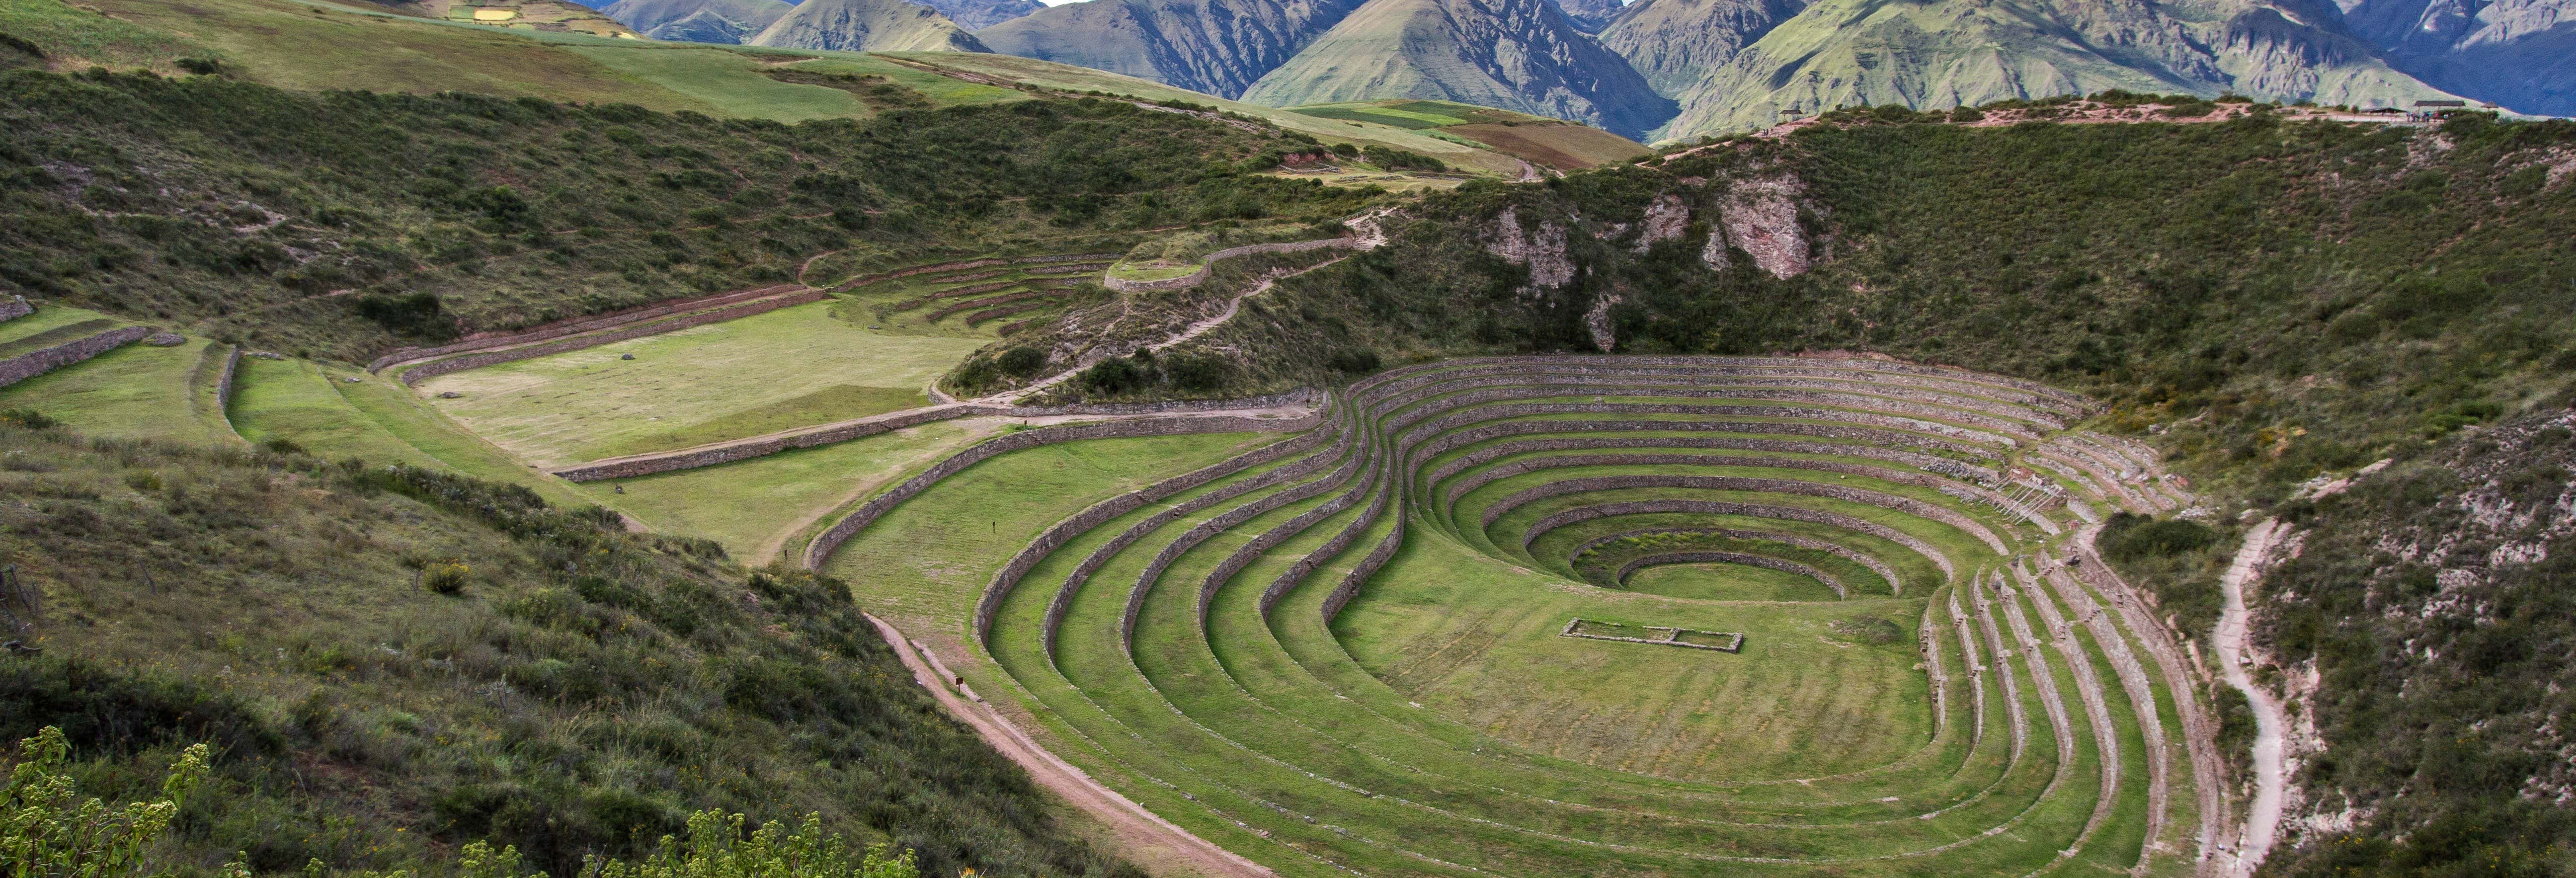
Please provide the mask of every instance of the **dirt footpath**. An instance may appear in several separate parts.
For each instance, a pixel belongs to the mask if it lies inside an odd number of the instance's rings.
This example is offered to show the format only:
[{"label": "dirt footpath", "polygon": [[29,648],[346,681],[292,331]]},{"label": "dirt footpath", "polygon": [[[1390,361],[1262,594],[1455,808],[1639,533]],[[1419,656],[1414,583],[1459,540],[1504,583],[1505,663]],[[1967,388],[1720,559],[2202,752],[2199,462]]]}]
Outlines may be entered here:
[{"label": "dirt footpath", "polygon": [[890,624],[870,614],[869,619],[917,678],[950,713],[976,730],[988,744],[1025,769],[1041,785],[1106,825],[1133,859],[1158,859],[1176,862],[1199,875],[1238,878],[1274,875],[1271,870],[1200,838],[1095,781],[1078,768],[1055,756],[963,687],[931,651],[905,636]]}]

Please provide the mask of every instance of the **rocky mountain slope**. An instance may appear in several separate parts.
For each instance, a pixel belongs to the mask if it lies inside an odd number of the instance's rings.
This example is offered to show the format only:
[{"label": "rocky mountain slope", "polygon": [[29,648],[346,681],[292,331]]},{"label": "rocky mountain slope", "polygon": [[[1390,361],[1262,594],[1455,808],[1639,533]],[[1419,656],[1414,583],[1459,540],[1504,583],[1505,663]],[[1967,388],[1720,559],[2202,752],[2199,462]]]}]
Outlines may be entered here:
[{"label": "rocky mountain slope", "polygon": [[2383,50],[2397,67],[2442,89],[2498,103],[2521,112],[2552,115],[2576,115],[2576,0],[2353,0],[2338,3],[2349,29]]},{"label": "rocky mountain slope", "polygon": [[1240,98],[1257,80],[1280,66],[1361,5],[1358,0],[1095,0],[1053,7],[982,30],[976,36],[995,52],[1111,71],[1228,98]]},{"label": "rocky mountain slope", "polygon": [[1048,7],[1037,0],[925,0],[926,4],[934,8],[969,30],[977,30],[1034,13]]},{"label": "rocky mountain slope", "polygon": [[1635,138],[1663,123],[1673,106],[1616,56],[1588,38],[1559,8],[1545,0],[1371,0],[1244,93],[1246,101],[1282,106],[1406,97],[1457,101],[1585,122]]},{"label": "rocky mountain slope", "polygon": [[751,45],[849,51],[986,51],[984,44],[934,8],[898,0],[808,0],[743,42]]},{"label": "rocky mountain slope", "polygon": [[620,0],[603,8],[602,12],[652,39],[708,43],[739,43],[763,30],[796,8],[782,0]]},{"label": "rocky mountain slope", "polygon": [[1842,106],[1896,104],[1926,109],[2116,89],[2146,92],[2237,93],[2272,100],[2391,106],[2448,96],[2389,67],[2373,48],[2335,26],[2331,12],[2269,3],[2100,3],[2087,0],[2022,0],[2000,3],[1884,4],[1854,0],[1822,0],[1781,19],[1790,5],[1678,0],[1643,0],[1602,36],[1682,106],[1661,136],[1676,138],[1756,128]]}]

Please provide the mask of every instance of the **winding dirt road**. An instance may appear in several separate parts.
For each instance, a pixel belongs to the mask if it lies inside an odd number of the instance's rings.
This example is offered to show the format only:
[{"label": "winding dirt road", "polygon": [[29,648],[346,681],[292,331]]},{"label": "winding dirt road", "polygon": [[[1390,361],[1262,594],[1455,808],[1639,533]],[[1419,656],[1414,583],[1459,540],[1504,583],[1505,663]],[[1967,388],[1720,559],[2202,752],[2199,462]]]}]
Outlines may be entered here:
[{"label": "winding dirt road", "polygon": [[2246,812],[2243,833],[2227,875],[2250,876],[2266,856],[2275,841],[2283,810],[2284,790],[2285,721],[2280,703],[2265,689],[2250,679],[2250,614],[2243,597],[2247,587],[2259,581],[2262,569],[2287,527],[2268,517],[2251,530],[2220,581],[2226,602],[2212,641],[2226,681],[2245,695],[2257,720],[2257,736],[2252,746],[2255,792]]},{"label": "winding dirt road", "polygon": [[1108,826],[1119,838],[1126,852],[1151,851],[1147,858],[1171,859],[1201,875],[1223,878],[1254,878],[1275,875],[1271,870],[1200,838],[1090,778],[1085,772],[1055,756],[963,686],[930,650],[880,618],[866,616],[925,688],[954,716],[974,729],[988,744],[1030,773],[1035,781]]}]

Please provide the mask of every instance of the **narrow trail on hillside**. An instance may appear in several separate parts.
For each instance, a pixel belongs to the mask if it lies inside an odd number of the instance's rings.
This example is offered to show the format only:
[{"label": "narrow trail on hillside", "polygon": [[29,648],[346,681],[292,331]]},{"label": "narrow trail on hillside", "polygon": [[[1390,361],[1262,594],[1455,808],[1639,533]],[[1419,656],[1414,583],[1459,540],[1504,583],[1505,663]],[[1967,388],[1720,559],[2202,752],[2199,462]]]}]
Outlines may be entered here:
[{"label": "narrow trail on hillside", "polygon": [[[1178,332],[1159,342],[1145,345],[1146,349],[1158,352],[1193,339],[1226,323],[1238,314],[1244,301],[1269,290],[1279,281],[1326,268],[1351,257],[1346,255],[1299,269],[1271,275],[1247,290],[1231,298],[1218,314],[1191,323]],[[1377,208],[1344,222],[1353,232],[1354,252],[1365,252],[1386,244],[1387,235],[1380,221],[1393,213],[1393,208]],[[1077,362],[1073,367],[1028,385],[978,398],[974,402],[1009,406],[1012,399],[1047,389],[1070,379],[1099,360]]]},{"label": "narrow trail on hillside", "polygon": [[975,730],[993,748],[1026,770],[1037,782],[1108,826],[1130,849],[1160,849],[1181,860],[1199,874],[1221,878],[1256,878],[1275,875],[1272,871],[1201,838],[1105,786],[1040,745],[964,686],[961,679],[939,664],[935,653],[880,618],[866,616],[915,677],[949,713]]},{"label": "narrow trail on hillside", "polygon": [[2286,529],[2277,519],[2267,518],[2253,527],[2221,579],[2225,605],[2212,641],[2226,681],[2245,695],[2257,721],[2257,734],[2252,749],[2255,790],[2246,812],[2244,826],[2228,876],[2250,876],[2267,855],[2276,838],[2284,800],[2285,721],[2279,701],[2250,678],[2250,614],[2245,601],[2245,589],[2258,582],[2263,568]]}]

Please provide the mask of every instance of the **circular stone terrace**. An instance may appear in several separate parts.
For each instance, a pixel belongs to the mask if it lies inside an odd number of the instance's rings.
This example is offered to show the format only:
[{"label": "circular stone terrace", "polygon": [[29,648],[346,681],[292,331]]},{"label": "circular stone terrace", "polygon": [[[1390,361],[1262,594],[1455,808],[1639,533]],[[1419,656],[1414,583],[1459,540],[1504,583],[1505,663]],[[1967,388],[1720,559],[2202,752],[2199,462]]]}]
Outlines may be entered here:
[{"label": "circular stone terrace", "polygon": [[[1338,392],[1302,433],[1245,433],[1243,424],[1096,426],[1014,436],[857,506],[805,553],[908,626],[953,682],[1095,781],[1181,828],[1281,874],[1461,875],[2034,874],[2183,871],[2229,840],[2205,726],[2169,634],[2097,562],[2067,564],[2104,514],[2182,506],[2142,446],[2074,429],[2095,403],[2030,381],[1876,359],[1531,357],[1449,361],[1385,372]],[[1146,476],[1079,478],[1116,460]]]}]

